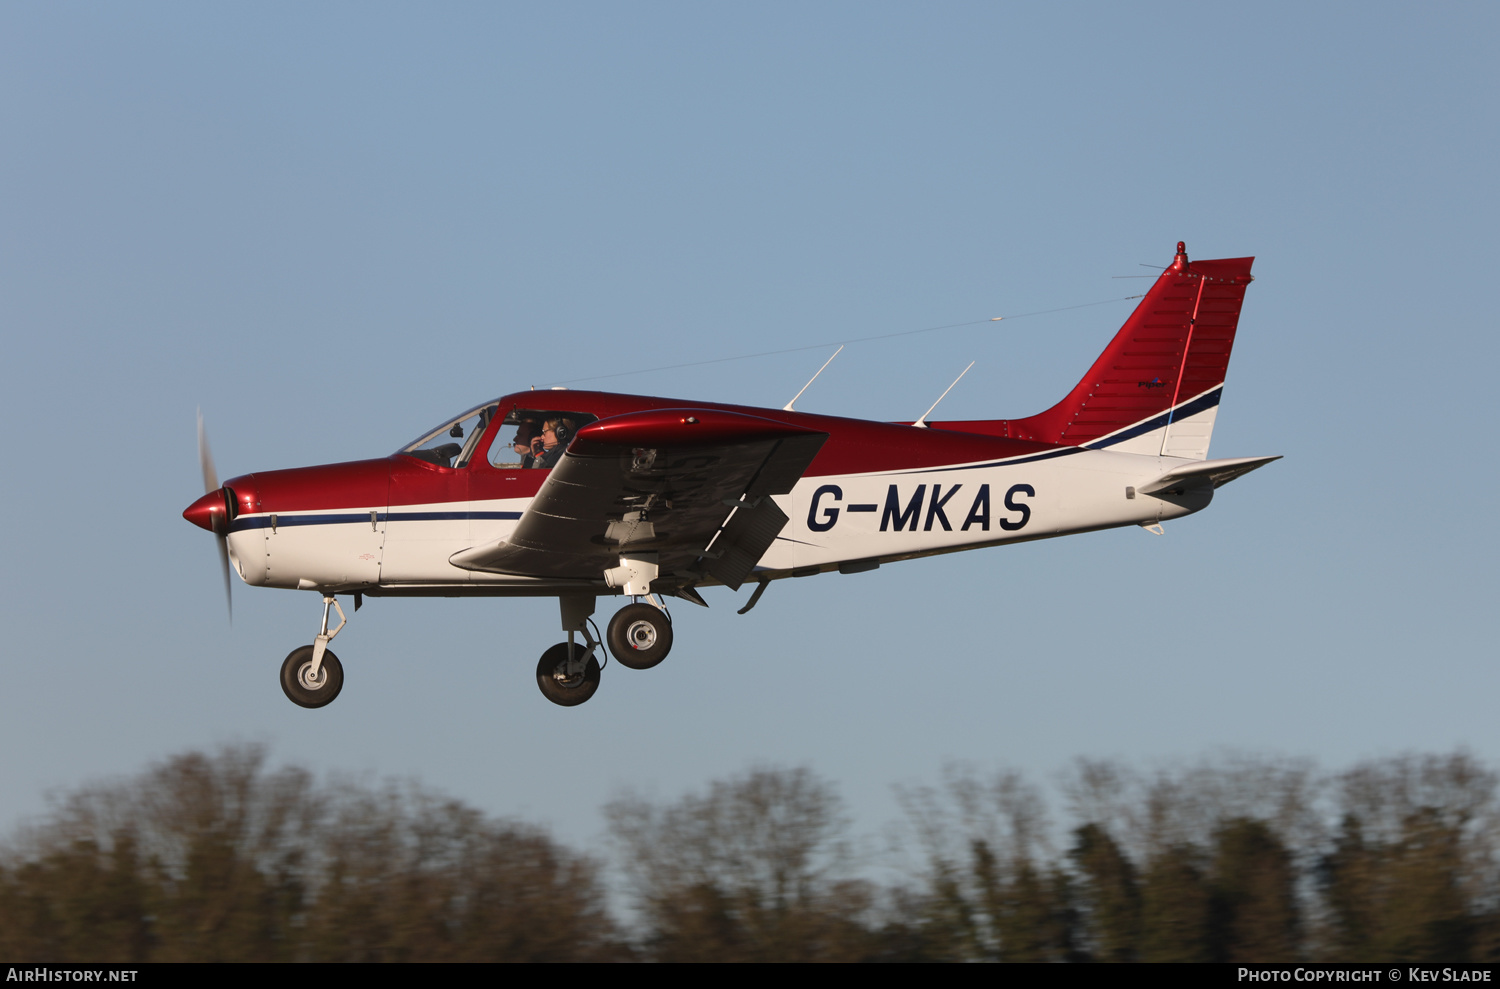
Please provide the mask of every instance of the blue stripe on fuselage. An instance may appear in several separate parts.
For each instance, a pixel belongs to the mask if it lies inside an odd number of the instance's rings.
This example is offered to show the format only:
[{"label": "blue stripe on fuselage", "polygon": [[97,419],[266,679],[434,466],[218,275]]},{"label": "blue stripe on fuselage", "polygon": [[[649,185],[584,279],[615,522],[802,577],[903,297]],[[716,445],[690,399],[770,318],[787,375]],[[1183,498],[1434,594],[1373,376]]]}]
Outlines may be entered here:
[{"label": "blue stripe on fuselage", "polygon": [[[474,520],[519,520],[523,513],[518,511],[496,512],[377,512],[376,522]],[[319,514],[311,515],[278,515],[276,526],[325,525],[363,523],[367,524],[371,521],[369,512],[359,513]],[[271,515],[236,518],[230,525],[231,532],[271,527]]]},{"label": "blue stripe on fuselage", "polygon": [[916,469],[890,472],[894,474],[918,474],[1019,465],[1066,456],[1086,450],[1101,450],[1209,409],[1219,404],[1222,392],[1222,385],[1199,397],[1154,417],[1131,426],[1115,434],[1080,446],[1068,447],[1044,453],[982,463]]}]

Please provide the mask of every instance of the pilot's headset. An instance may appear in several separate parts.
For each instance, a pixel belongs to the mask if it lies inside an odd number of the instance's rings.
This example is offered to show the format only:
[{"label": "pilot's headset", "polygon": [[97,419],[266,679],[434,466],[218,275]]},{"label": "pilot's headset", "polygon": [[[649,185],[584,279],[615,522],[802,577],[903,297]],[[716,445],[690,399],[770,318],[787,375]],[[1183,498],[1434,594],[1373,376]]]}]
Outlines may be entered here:
[{"label": "pilot's headset", "polygon": [[572,420],[564,418],[559,418],[555,420],[554,433],[560,446],[566,446],[573,437],[574,433],[574,424]]}]

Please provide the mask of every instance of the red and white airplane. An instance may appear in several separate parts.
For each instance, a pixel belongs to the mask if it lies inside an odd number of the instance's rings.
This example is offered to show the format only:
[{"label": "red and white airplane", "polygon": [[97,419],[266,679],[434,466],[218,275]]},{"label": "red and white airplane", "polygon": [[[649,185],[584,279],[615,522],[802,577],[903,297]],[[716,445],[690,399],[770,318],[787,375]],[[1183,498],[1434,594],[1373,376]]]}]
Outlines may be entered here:
[{"label": "red and white airplane", "polygon": [[[537,666],[537,683],[547,699],[566,707],[587,701],[598,688],[603,649],[589,621],[601,594],[632,598],[607,624],[608,652],[629,669],[647,669],[665,659],[674,638],[663,595],[703,604],[703,587],[757,585],[742,613],[754,606],[771,581],[828,572],[857,573],[900,560],[1128,525],[1150,528],[1206,508],[1216,487],[1278,458],[1206,459],[1253,257],[1190,262],[1180,242],[1177,254],[1081,381],[1054,407],[1024,419],[887,423],[724,404],[559,389],[513,393],[469,409],[383,459],[247,474],[218,485],[200,427],[200,454],[207,492],[182,514],[219,537],[227,593],[230,561],[247,584],[314,591],[323,597],[322,626],[313,644],[293,650],[280,670],[284,692],[297,705],[319,708],[335,699],[343,683],[342,665],[327,645],[347,621],[336,595],[352,595],[357,610],[364,596],[557,596],[568,641],[546,650]],[[340,623],[329,631],[330,607]]]}]

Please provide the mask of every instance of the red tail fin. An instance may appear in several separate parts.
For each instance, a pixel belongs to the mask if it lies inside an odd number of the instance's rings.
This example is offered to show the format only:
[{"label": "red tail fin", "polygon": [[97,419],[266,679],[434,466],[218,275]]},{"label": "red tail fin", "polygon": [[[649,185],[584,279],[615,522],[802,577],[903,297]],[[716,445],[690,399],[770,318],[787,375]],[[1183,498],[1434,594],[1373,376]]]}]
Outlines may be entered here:
[{"label": "red tail fin", "polygon": [[1069,445],[1108,446],[1201,459],[1206,456],[1208,437],[1228,363],[1253,257],[1189,262],[1182,242],[1172,265],[1160,276],[1082,380],[1054,407],[1028,418],[977,423],[950,423],[942,427]]}]

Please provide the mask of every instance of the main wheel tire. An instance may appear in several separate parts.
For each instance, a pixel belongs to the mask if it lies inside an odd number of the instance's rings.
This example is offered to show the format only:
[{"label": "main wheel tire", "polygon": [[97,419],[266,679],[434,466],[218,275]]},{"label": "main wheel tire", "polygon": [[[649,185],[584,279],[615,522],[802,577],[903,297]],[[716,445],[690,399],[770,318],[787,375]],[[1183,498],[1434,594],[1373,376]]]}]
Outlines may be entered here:
[{"label": "main wheel tire", "polygon": [[[537,681],[540,690],[548,700],[561,706],[574,706],[584,703],[592,697],[598,688],[600,680],[600,668],[596,658],[590,656],[582,673],[570,678],[566,676],[569,643],[564,642],[549,648],[540,658],[537,668]],[[583,655],[587,648],[581,644],[573,643],[574,657]]]},{"label": "main wheel tire", "polygon": [[632,669],[641,670],[652,668],[665,659],[671,648],[673,640],[671,623],[664,612],[650,604],[636,603],[622,608],[610,621],[607,631],[607,640],[612,655],[620,664]]},{"label": "main wheel tire", "polygon": [[314,646],[306,645],[293,650],[283,661],[280,678],[283,691],[293,703],[305,708],[321,708],[336,699],[342,689],[344,676],[340,661],[332,651],[325,649],[317,680],[310,678]]}]

